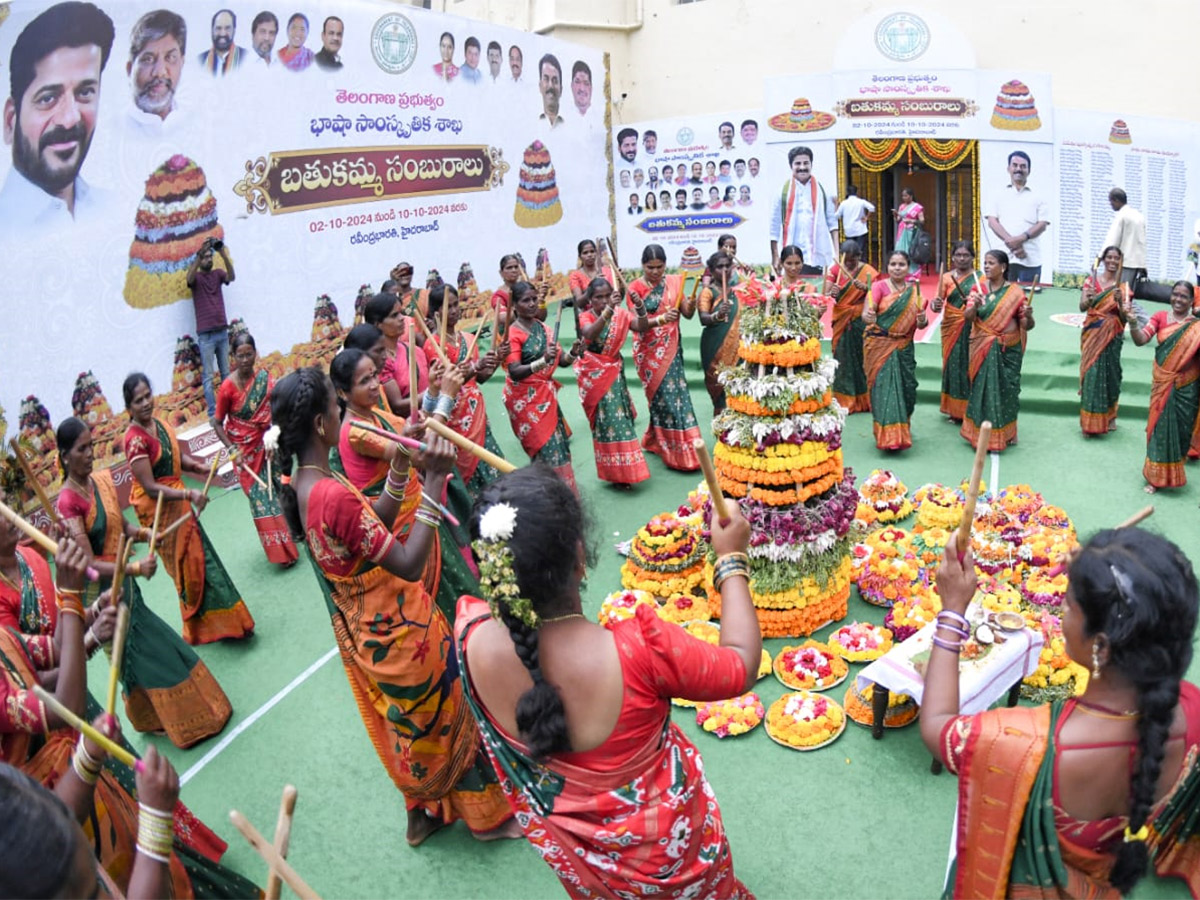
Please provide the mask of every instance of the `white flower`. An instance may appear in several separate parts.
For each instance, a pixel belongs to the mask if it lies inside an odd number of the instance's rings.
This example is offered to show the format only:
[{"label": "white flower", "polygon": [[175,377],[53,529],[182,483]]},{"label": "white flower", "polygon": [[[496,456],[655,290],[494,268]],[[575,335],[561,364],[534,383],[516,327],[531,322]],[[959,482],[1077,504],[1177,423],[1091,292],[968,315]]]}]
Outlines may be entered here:
[{"label": "white flower", "polygon": [[277,450],[280,432],[280,427],[277,425],[273,425],[263,434],[263,443],[266,450],[273,453]]},{"label": "white flower", "polygon": [[507,540],[512,537],[516,522],[517,510],[512,506],[506,503],[497,503],[487,509],[482,515],[480,521],[480,536],[488,541]]}]

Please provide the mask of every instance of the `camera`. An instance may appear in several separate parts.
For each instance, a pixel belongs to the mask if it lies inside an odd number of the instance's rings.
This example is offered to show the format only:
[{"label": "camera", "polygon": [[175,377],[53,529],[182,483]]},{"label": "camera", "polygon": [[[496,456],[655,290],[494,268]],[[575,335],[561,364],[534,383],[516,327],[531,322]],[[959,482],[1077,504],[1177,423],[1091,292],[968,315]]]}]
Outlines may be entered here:
[{"label": "camera", "polygon": [[202,249],[210,249],[215,252],[221,250],[224,245],[222,240],[210,237],[203,242]]}]

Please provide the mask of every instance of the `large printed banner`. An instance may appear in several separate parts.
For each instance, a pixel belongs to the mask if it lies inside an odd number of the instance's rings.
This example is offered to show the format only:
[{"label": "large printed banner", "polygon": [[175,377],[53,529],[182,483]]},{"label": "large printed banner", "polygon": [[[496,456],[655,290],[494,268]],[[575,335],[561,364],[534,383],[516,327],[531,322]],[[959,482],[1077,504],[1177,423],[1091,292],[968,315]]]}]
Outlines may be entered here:
[{"label": "large printed banner", "polygon": [[767,198],[760,111],[744,111],[736,113],[685,117],[614,126],[615,205],[622,266],[637,266],[642,248],[648,243],[660,243],[667,251],[668,265],[692,267],[716,251],[719,235],[730,233],[738,239],[738,258],[749,265],[770,262],[766,240]]},{"label": "large printed banner", "polygon": [[498,285],[500,256],[520,252],[531,277],[540,258],[561,274],[574,266],[576,240],[608,232],[607,62],[599,51],[524,32],[384,2],[352,0],[295,8],[183,3],[165,9],[123,0],[55,3],[18,1],[0,8],[0,62],[6,65],[5,148],[0,151],[0,236],[6,259],[0,363],[0,409],[13,433],[23,398],[34,395],[55,422],[70,414],[78,375],[89,369],[115,413],[123,406],[119,389],[127,372],[144,369],[159,395],[171,390],[180,336],[197,334],[187,270],[205,239],[223,239],[235,276],[224,292],[228,317],[244,319],[262,353],[288,350],[313,338],[315,300],[329,294],[343,325],[350,325],[360,285],[378,290],[399,261],[412,263],[417,288],[433,276],[482,294]]},{"label": "large printed banner", "polygon": [[1168,281],[1180,278],[1192,268],[1184,264],[1187,248],[1196,240],[1192,226],[1200,212],[1188,196],[1196,194],[1194,184],[1200,169],[1200,127],[1196,123],[1140,117],[1116,118],[1113,114],[1063,109],[1058,112],[1057,147],[1062,235],[1058,247],[1057,268],[1064,273],[1089,272],[1102,248],[1114,215],[1107,195],[1113,187],[1125,189],[1130,205],[1144,214],[1147,221],[1147,267],[1149,278]]}]

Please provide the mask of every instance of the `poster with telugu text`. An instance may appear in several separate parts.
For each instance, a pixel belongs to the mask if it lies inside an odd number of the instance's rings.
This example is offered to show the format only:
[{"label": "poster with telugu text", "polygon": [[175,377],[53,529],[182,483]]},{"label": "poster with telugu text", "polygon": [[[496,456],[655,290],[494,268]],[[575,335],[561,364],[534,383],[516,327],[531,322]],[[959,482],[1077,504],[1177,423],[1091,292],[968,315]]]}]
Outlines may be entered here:
[{"label": "poster with telugu text", "polygon": [[551,38],[377,0],[359,0],[293,8],[186,3],[162,9],[121,0],[57,4],[16,0],[0,23],[0,60],[5,68],[5,147],[0,152],[0,237],[6,252],[0,403],[11,436],[24,398],[34,397],[55,423],[70,414],[80,372],[90,371],[115,413],[122,408],[121,383],[129,371],[146,371],[158,395],[171,389],[180,337],[198,333],[187,271],[206,239],[222,240],[236,278],[223,288],[227,317],[243,319],[263,353],[288,350],[311,339],[318,296],[327,295],[347,328],[362,284],[377,290],[401,260],[413,265],[416,288],[434,277],[478,295],[498,286],[500,256],[520,252],[531,275],[539,257],[564,276],[573,267],[578,236],[609,232],[607,60],[602,52]]}]

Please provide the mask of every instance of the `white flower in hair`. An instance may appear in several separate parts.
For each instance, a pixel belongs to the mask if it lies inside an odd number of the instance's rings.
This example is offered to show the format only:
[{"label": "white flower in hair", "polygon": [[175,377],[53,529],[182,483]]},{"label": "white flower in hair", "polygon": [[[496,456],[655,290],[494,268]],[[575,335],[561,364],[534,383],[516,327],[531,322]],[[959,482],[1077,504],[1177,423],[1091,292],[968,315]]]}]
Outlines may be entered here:
[{"label": "white flower in hair", "polygon": [[278,447],[280,432],[280,427],[277,425],[273,425],[263,434],[263,443],[266,450],[270,452],[275,452]]},{"label": "white flower in hair", "polygon": [[497,503],[488,508],[482,515],[480,519],[480,534],[482,538],[488,541],[506,540],[511,539],[515,528],[517,512],[516,508],[506,503]]}]

